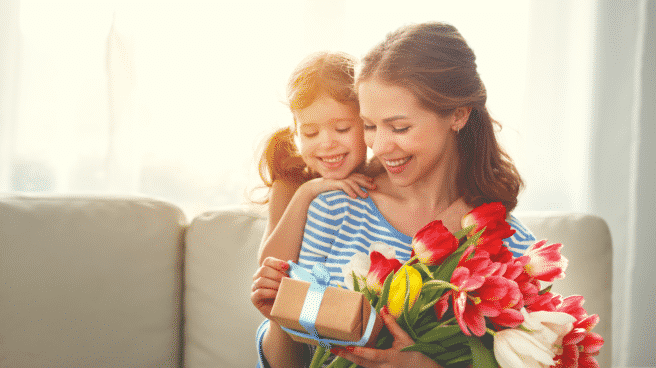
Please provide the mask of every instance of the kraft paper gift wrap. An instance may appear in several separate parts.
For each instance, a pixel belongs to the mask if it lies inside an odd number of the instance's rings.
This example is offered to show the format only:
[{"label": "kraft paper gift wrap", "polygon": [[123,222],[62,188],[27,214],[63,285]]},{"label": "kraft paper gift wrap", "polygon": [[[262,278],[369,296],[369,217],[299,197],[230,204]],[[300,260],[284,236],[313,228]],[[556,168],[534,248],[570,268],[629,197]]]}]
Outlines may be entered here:
[{"label": "kraft paper gift wrap", "polygon": [[[317,288],[317,283],[310,282],[293,278],[283,278],[280,285],[277,296],[271,311],[271,318],[284,328],[302,333],[300,334],[288,333],[296,341],[317,345],[357,345],[370,347],[375,345],[376,338],[382,327],[382,321],[363,294],[349,290],[324,285],[323,287]],[[308,309],[308,304],[314,304],[316,309],[316,302],[319,302],[318,311],[312,327],[317,331],[315,336],[311,328],[307,329],[307,321],[303,322],[304,307]],[[367,341],[362,341],[370,322],[374,323]],[[301,267],[289,262],[293,269],[290,273],[295,278],[295,271]],[[320,289],[321,296],[312,295],[311,285],[315,290]],[[316,336],[320,338],[318,342]]]}]

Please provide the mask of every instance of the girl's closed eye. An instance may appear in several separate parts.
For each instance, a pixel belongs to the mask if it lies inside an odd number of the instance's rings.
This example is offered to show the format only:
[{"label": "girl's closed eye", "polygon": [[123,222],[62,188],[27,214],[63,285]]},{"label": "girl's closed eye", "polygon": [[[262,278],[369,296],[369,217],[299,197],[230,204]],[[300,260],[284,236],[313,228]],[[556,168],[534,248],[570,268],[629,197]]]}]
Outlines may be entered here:
[{"label": "girl's closed eye", "polygon": [[397,133],[403,133],[407,132],[410,128],[410,126],[406,126],[404,127],[394,127],[392,128],[392,132]]},{"label": "girl's closed eye", "polygon": [[363,127],[364,130],[374,130],[376,129],[376,125],[370,124],[364,124]]},{"label": "girl's closed eye", "polygon": [[337,127],[335,130],[340,133],[345,133],[350,131],[351,130],[351,126],[347,126],[343,127]]}]

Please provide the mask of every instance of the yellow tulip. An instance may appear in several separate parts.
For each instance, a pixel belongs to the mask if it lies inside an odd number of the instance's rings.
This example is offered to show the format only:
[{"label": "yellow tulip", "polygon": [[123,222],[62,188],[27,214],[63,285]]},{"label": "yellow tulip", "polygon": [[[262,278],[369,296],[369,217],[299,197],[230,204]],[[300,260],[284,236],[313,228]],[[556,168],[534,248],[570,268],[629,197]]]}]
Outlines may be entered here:
[{"label": "yellow tulip", "polygon": [[409,279],[409,286],[410,290],[409,295],[409,310],[412,308],[419,296],[422,288],[422,278],[419,272],[414,268],[404,264],[395,275],[391,283],[389,293],[387,305],[390,314],[397,318],[401,315],[404,309],[404,305],[406,292],[406,280]]}]

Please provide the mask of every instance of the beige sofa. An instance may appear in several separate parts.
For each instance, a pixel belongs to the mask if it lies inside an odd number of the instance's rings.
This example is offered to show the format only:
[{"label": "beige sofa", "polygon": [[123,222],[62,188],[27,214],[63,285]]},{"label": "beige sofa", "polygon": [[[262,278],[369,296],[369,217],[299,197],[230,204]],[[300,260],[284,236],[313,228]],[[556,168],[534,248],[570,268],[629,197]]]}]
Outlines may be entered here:
[{"label": "beige sofa", "polygon": [[[188,221],[179,208],[167,202],[141,197],[30,196],[9,194],[0,197],[0,367],[254,367],[256,360],[254,336],[262,317],[250,302],[251,277],[256,267],[256,253],[266,219],[254,211],[241,208],[216,209]],[[594,330],[605,337],[607,344],[599,358],[602,367],[610,367],[611,277],[611,246],[609,230],[603,220],[592,215],[570,214],[527,213],[517,215],[539,237],[566,244],[563,253],[571,260],[567,278],[556,283],[554,290],[567,295],[577,293],[585,296],[588,312],[600,314],[602,321]]]}]

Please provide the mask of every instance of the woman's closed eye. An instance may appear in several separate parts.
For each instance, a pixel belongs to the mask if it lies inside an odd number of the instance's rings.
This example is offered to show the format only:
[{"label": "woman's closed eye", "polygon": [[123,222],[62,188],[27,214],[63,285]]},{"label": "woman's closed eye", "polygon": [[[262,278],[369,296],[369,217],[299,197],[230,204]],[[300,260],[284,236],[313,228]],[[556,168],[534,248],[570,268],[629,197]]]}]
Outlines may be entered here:
[{"label": "woman's closed eye", "polygon": [[364,130],[374,130],[376,129],[376,125],[371,124],[371,125],[368,124],[364,124],[363,127]]},{"label": "woman's closed eye", "polygon": [[336,128],[336,131],[340,133],[345,133],[351,130],[351,126],[346,127]]},{"label": "woman's closed eye", "polygon": [[404,127],[394,127],[392,128],[392,132],[397,133],[404,133],[408,131],[410,127],[411,126],[406,126]]}]

